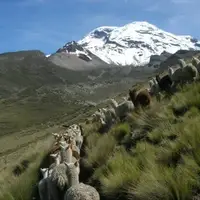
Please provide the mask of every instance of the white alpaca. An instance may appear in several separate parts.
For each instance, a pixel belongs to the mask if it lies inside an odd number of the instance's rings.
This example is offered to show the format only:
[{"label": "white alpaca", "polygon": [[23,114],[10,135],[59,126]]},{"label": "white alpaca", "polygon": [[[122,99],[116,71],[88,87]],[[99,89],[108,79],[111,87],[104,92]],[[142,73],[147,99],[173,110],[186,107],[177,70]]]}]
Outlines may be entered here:
[{"label": "white alpaca", "polygon": [[101,119],[100,118],[105,117],[103,116],[102,115],[101,109],[97,109],[99,110],[95,112],[92,116],[92,122],[97,122]]},{"label": "white alpaca", "polygon": [[180,66],[180,68],[182,68],[186,67],[186,62],[182,59],[178,59],[178,63]]},{"label": "white alpaca", "polygon": [[76,144],[75,145],[79,148],[79,152],[82,146],[83,142],[82,130],[79,128],[74,129],[70,128],[71,129],[68,129],[64,135],[65,138],[67,139],[71,138],[71,140],[75,141]]},{"label": "white alpaca", "polygon": [[153,79],[152,79],[149,81],[150,91],[151,94],[156,95],[160,92],[160,89],[158,83],[154,77]]},{"label": "white alpaca", "polygon": [[65,200],[100,200],[100,196],[96,189],[93,187],[89,185],[87,185],[83,183],[79,183],[79,179],[78,166],[78,162],[74,162],[76,163],[69,163],[71,164],[65,163],[65,164],[67,167],[67,174],[69,182],[69,188],[65,194],[64,199]]},{"label": "white alpaca", "polygon": [[128,113],[134,110],[134,106],[132,102],[133,101],[129,101],[127,100],[119,104],[113,99],[111,99],[111,105],[115,111],[117,117],[120,119],[125,118],[123,117],[127,116]]},{"label": "white alpaca", "polygon": [[72,162],[72,152],[71,145],[68,144],[64,141],[60,141],[60,145],[61,151],[60,150],[61,159],[61,163],[53,167],[51,175],[49,178],[48,185],[49,195],[52,200],[56,200],[60,199],[63,195],[62,193],[68,188],[68,179],[66,173],[66,167],[64,163],[62,163],[63,161]]},{"label": "white alpaca", "polygon": [[50,158],[51,156],[54,160],[54,164],[53,162],[49,167],[49,169],[51,169],[56,166],[60,164],[61,162],[61,156],[59,151],[58,153],[52,154],[50,154]]},{"label": "white alpaca", "polygon": [[192,59],[192,64],[197,68],[198,72],[199,74],[200,72],[200,60],[198,58],[194,57]]}]

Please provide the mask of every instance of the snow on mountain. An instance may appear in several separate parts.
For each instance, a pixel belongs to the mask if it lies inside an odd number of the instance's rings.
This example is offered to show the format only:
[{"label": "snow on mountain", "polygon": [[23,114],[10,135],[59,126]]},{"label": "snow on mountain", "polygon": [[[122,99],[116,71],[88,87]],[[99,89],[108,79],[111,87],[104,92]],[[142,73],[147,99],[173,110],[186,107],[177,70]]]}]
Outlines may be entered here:
[{"label": "snow on mountain", "polygon": [[92,31],[85,37],[76,43],[83,48],[78,50],[84,51],[84,49],[88,50],[95,55],[105,62],[110,64],[125,65],[135,65],[135,66],[147,64],[149,62],[151,55],[160,55],[164,51],[170,53],[174,53],[180,49],[185,50],[200,50],[200,42],[196,39],[189,36],[178,36],[168,32],[164,31],[153,25],[147,22],[143,21],[137,21],[121,27],[117,27],[107,26],[97,28]]}]

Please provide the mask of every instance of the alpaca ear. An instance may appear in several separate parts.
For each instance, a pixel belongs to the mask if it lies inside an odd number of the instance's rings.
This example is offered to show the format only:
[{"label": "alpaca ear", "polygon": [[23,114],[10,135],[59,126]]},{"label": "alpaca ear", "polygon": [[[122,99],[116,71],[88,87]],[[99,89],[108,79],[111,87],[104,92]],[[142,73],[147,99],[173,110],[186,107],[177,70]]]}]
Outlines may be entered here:
[{"label": "alpaca ear", "polygon": [[63,151],[63,149],[66,150],[71,146],[68,144],[60,144],[60,147]]},{"label": "alpaca ear", "polygon": [[64,162],[65,165],[68,169],[70,165],[70,163]]},{"label": "alpaca ear", "polygon": [[79,165],[78,161],[78,160],[74,163],[75,167],[78,167],[78,163]]},{"label": "alpaca ear", "polygon": [[50,157],[54,157],[53,158],[57,157],[57,154],[50,154]]},{"label": "alpaca ear", "polygon": [[43,173],[47,171],[49,169],[47,168],[40,168],[40,171]]}]

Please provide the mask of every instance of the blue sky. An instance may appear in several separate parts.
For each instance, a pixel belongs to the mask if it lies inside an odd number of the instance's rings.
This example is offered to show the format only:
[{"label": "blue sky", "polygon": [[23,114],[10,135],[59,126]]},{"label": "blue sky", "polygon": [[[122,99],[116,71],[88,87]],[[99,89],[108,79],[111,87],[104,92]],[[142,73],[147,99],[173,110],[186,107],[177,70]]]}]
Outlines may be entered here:
[{"label": "blue sky", "polygon": [[105,25],[112,26],[121,26],[134,21],[147,21],[167,31],[177,34],[191,35],[199,39],[200,39],[200,14],[199,10],[200,6],[200,0],[0,0],[0,53],[3,52],[32,49],[38,49],[47,54],[55,52],[58,48],[62,46],[67,42],[73,40],[78,40],[85,36],[89,32],[96,27]]}]

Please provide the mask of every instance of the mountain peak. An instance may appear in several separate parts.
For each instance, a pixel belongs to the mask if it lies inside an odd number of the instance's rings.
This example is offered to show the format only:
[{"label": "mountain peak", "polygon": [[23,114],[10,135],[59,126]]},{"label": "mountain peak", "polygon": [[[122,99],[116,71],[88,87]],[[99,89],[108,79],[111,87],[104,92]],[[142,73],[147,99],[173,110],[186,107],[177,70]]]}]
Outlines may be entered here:
[{"label": "mountain peak", "polygon": [[138,66],[147,64],[149,62],[152,55],[161,55],[161,53],[166,51],[172,54],[179,50],[200,50],[200,41],[188,35],[176,35],[172,33],[165,31],[150,23],[146,21],[135,21],[119,27],[115,26],[102,26],[94,29],[90,32],[81,40],[77,42],[73,41],[66,44],[60,49],[59,48],[58,52],[66,51],[74,52],[76,49],[80,51],[89,52],[95,55],[99,58],[105,62],[109,64],[124,65],[131,65]]}]

